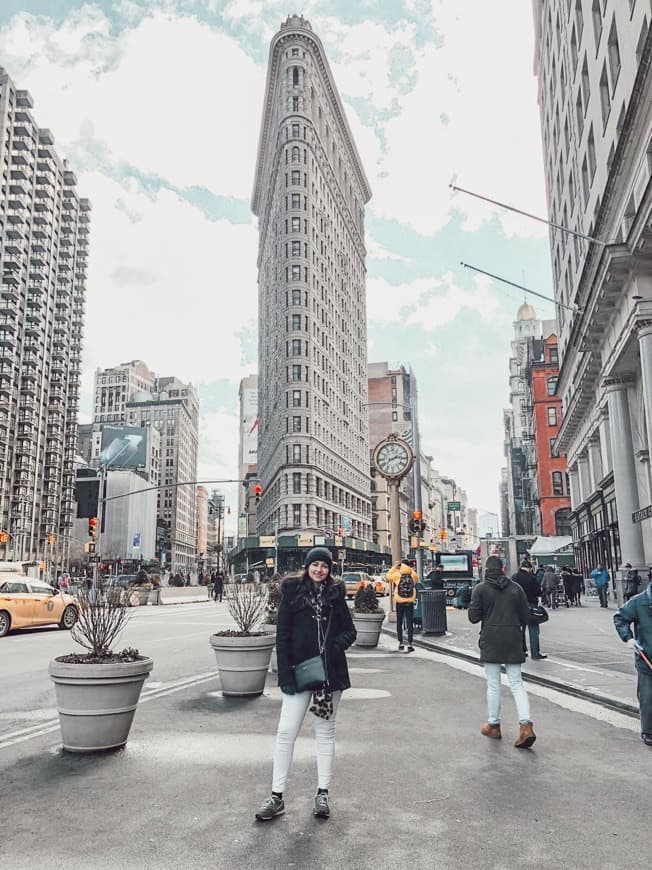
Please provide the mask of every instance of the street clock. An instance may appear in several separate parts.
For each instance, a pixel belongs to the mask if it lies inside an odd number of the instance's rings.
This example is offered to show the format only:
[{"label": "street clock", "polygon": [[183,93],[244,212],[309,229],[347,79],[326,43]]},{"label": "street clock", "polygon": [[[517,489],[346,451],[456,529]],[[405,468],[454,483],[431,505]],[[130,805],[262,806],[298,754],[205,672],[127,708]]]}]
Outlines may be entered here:
[{"label": "street clock", "polygon": [[377,444],[374,450],[373,459],[374,464],[383,477],[389,480],[397,481],[403,478],[411,469],[414,461],[413,451],[408,443],[395,435],[391,435]]}]

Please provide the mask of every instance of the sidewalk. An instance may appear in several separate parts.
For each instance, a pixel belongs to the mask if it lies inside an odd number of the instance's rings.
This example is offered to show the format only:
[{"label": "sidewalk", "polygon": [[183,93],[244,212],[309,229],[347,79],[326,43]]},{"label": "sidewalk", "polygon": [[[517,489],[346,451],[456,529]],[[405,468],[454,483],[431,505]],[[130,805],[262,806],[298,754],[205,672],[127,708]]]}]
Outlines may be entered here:
[{"label": "sidewalk", "polygon": [[[546,660],[533,661],[528,657],[523,667],[524,679],[594,701],[619,711],[638,716],[638,707],[636,697],[636,675],[631,653],[616,633],[612,620],[616,607],[612,603],[607,610],[600,608],[597,599],[584,597],[582,607],[549,609],[550,620],[541,626],[541,651],[549,656]],[[479,663],[478,635],[480,626],[469,624],[467,611],[447,608],[448,631],[445,637],[415,634],[415,645]],[[385,623],[385,633],[395,637],[395,625]]]}]

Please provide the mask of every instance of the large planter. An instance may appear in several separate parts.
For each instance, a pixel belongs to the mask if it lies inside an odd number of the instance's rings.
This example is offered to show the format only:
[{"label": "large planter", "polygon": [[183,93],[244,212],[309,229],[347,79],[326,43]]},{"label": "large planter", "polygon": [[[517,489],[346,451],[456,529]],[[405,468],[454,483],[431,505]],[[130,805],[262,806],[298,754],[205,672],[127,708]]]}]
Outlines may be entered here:
[{"label": "large planter", "polygon": [[266,633],[256,636],[223,636],[216,634],[211,635],[210,643],[215,653],[223,695],[243,697],[261,695],[264,689],[266,677],[269,667],[271,654],[275,644],[275,633]]},{"label": "large planter", "polygon": [[136,662],[97,664],[81,664],[65,663],[54,659],[49,666],[49,674],[54,683],[64,750],[72,752],[86,753],[118,748],[126,743],[144,682],[152,671],[153,663],[151,658],[144,657]]},{"label": "large planter", "polygon": [[353,610],[351,614],[357,635],[355,645],[363,647],[376,647],[379,641],[382,624],[385,618],[385,612],[375,613],[357,613]]}]

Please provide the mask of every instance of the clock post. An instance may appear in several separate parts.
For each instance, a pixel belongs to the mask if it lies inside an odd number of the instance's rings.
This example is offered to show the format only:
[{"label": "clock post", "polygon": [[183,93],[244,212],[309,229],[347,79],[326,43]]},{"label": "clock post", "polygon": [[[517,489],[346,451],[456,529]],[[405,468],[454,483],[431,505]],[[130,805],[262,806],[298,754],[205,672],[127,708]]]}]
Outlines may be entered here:
[{"label": "clock post", "polygon": [[[373,452],[373,463],[378,472],[386,479],[388,488],[390,508],[390,541],[392,565],[399,563],[402,558],[401,548],[400,505],[399,489],[401,480],[408,474],[414,463],[414,454],[409,444],[393,433],[376,445]],[[387,619],[391,622],[396,620],[394,597],[390,593],[390,608]]]}]

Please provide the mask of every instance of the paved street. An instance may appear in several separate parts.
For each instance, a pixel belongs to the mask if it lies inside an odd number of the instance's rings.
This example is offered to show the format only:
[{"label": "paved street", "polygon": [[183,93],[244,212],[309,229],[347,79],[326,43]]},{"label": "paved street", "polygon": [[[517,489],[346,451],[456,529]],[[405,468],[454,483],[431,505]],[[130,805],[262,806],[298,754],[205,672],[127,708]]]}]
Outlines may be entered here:
[{"label": "paved street", "polygon": [[[648,852],[646,796],[652,755],[640,741],[635,719],[535,685],[530,689],[538,740],[531,752],[520,752],[511,746],[516,730],[513,702],[505,695],[503,742],[489,742],[477,733],[484,716],[484,679],[475,665],[421,649],[409,656],[394,652],[395,643],[384,635],[379,650],[351,650],[350,661],[354,689],[346,694],[338,722],[337,771],[332,791],[333,815],[327,823],[317,823],[310,814],[315,778],[310,717],[296,746],[294,778],[286,791],[287,815],[264,826],[253,822],[253,811],[269,789],[273,740],[281,698],[271,675],[265,695],[252,701],[227,700],[221,697],[207,634],[229,621],[224,605],[210,603],[137,610],[123,640],[154,656],[155,666],[125,750],[100,757],[77,757],[61,753],[57,727],[36,719],[35,698],[50,715],[55,701],[46,673],[49,657],[72,648],[65,633],[43,631],[3,639],[0,666],[3,685],[0,760],[5,819],[3,850],[12,868],[69,868],[73,870],[123,870],[181,868],[388,868],[615,868]],[[36,725],[29,740],[15,732]],[[21,675],[9,679],[16,666]]]}]

